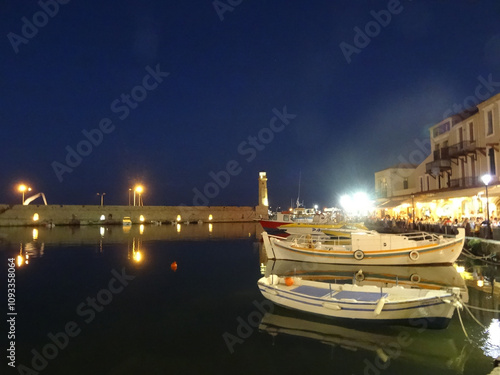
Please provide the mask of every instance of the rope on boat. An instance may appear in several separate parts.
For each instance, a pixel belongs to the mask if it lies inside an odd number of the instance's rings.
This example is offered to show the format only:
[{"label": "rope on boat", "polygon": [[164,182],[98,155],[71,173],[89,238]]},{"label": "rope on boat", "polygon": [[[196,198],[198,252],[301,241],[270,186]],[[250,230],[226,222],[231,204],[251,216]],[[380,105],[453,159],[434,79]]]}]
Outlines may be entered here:
[{"label": "rope on boat", "polygon": [[472,253],[467,249],[464,247],[462,251],[462,254],[469,258],[483,261],[484,262],[489,264],[498,265],[500,264],[500,262],[498,262],[490,260],[494,255],[495,254],[491,254],[487,256],[477,256]]},{"label": "rope on boat", "polygon": [[460,323],[463,331],[466,337],[470,344],[471,342],[472,344],[472,340],[470,339],[464,326],[460,312],[460,309],[457,309],[457,311]]},{"label": "rope on boat", "polygon": [[500,310],[492,309],[483,308],[470,305],[463,304],[468,309],[474,309],[483,311],[496,313],[500,313]]},{"label": "rope on boat", "polygon": [[486,328],[473,314],[470,310],[468,306],[464,304],[462,305],[464,306],[466,311],[467,311],[477,324],[481,326],[484,330]]}]

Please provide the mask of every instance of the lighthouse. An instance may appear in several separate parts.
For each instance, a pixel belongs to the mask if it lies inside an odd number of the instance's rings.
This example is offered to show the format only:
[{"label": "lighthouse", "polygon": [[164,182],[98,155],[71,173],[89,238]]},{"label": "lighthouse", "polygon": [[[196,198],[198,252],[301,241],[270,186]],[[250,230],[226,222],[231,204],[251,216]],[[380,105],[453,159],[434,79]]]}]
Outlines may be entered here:
[{"label": "lighthouse", "polygon": [[269,204],[268,198],[267,183],[267,179],[266,172],[259,172],[259,207],[261,207],[267,213],[268,208]]}]

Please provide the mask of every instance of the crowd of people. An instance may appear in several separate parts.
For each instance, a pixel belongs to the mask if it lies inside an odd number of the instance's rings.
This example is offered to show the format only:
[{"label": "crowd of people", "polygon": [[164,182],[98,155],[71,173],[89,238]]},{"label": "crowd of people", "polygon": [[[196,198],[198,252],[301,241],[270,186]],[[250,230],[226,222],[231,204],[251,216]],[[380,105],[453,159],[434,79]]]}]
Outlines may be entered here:
[{"label": "crowd of people", "polygon": [[[392,217],[387,215],[383,218],[378,218],[372,217],[365,222],[366,226],[380,231],[397,232],[403,232],[415,230],[451,234],[457,234],[456,228],[465,228],[466,236],[471,236],[482,237],[488,226],[488,222],[482,217],[473,217],[469,218],[465,217],[461,219],[446,217],[435,219],[429,217],[423,218],[416,218],[415,222],[409,217]],[[490,228],[497,228],[500,224],[497,218],[492,216],[490,219]]]}]

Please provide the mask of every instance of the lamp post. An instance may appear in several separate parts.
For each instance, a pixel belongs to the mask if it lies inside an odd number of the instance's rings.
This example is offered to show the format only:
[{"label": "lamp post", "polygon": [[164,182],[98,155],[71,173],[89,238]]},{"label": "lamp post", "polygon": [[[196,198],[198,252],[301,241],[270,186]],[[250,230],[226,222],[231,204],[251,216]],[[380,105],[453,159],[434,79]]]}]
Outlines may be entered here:
[{"label": "lamp post", "polygon": [[128,191],[128,206],[132,205],[131,204],[131,190],[133,189],[129,188]]},{"label": "lamp post", "polygon": [[491,181],[492,177],[488,174],[486,174],[481,177],[482,182],[485,184],[486,194],[486,219],[487,227],[486,238],[492,238],[491,234],[491,229],[489,215],[489,204],[488,189],[488,185]]},{"label": "lamp post", "polygon": [[134,189],[134,207],[136,204],[136,199],[135,197],[137,192],[139,195],[138,204],[140,207],[141,203],[141,194],[143,191],[144,190],[142,186],[141,185],[137,185]]},{"label": "lamp post", "polygon": [[101,207],[103,207],[103,198],[105,194],[106,196],[106,193],[97,193],[98,197],[99,195],[101,199]]},{"label": "lamp post", "polygon": [[25,196],[25,191],[30,191],[32,190],[31,187],[27,187],[26,185],[22,184],[20,185],[19,185],[18,189],[22,194],[22,203],[24,206]]},{"label": "lamp post", "polygon": [[414,200],[414,196],[413,194],[411,195],[412,201],[412,229],[415,229],[416,222],[415,217],[415,213]]}]

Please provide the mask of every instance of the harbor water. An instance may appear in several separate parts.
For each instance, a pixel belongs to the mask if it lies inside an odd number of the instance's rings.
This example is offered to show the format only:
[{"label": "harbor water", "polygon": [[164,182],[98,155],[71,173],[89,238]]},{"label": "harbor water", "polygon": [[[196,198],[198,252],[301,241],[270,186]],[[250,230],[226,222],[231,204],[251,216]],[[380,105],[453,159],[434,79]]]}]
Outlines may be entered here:
[{"label": "harbor water", "polygon": [[[476,322],[466,310],[456,311],[447,329],[431,330],[421,326],[388,326],[339,321],[289,310],[275,305],[264,299],[257,286],[257,280],[274,267],[282,273],[292,272],[333,282],[355,282],[353,269],[314,269],[292,264],[278,264],[264,260],[260,240],[261,226],[255,223],[205,224],[192,225],[134,226],[128,228],[116,227],[0,228],[1,279],[3,283],[3,306],[5,320],[1,343],[4,351],[1,374],[279,374],[477,374],[490,374],[494,359],[500,355],[500,314],[488,310],[497,310],[500,302],[493,280],[499,276],[498,267],[476,260],[461,259],[466,274],[470,280],[462,280],[472,312],[481,325]],[[448,279],[439,277],[439,272],[452,273],[457,269],[421,267],[418,279],[411,270],[412,282],[423,282],[436,276],[429,284],[446,283]],[[15,286],[12,301],[7,296],[7,275]],[[395,279],[378,281],[386,283],[408,281],[403,271]],[[377,270],[378,279],[396,272],[392,270]],[[8,275],[9,259],[15,263],[15,272]]]}]

